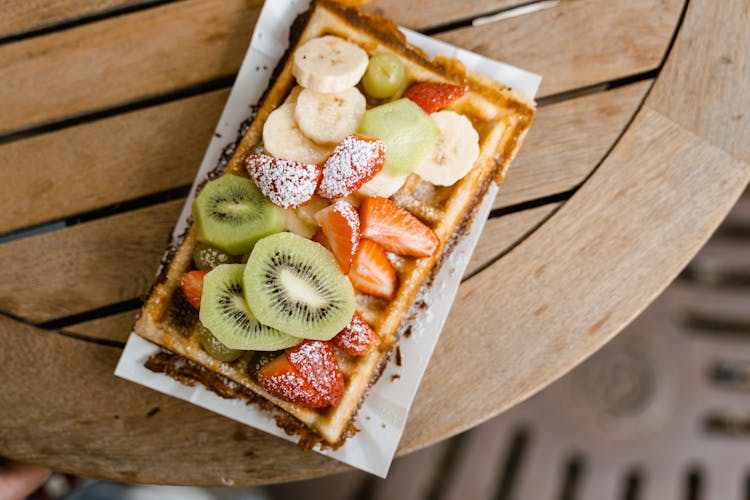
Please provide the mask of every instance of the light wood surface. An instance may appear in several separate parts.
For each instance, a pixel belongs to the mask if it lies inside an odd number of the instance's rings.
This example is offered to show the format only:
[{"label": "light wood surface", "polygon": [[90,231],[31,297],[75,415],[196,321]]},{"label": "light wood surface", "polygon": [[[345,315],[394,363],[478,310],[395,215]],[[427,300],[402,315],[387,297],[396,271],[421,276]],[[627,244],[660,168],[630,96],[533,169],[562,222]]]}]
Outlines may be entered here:
[{"label": "light wood surface", "polygon": [[[130,302],[148,287],[182,201],[164,199],[190,180],[213,126],[229,83],[209,84],[232,76],[243,53],[259,3],[187,0],[128,13],[0,45],[0,74],[8,90],[0,95],[4,113],[0,134],[76,117],[82,123],[0,142],[0,169],[43,167],[50,176],[12,174],[0,193],[21,208],[0,217],[0,232],[66,216],[69,227],[0,244],[0,311],[10,315],[0,315],[0,377],[7,382],[0,391],[0,454],[84,475],[129,481],[183,484],[247,484],[288,481],[345,470],[343,466],[190,405],[115,378],[112,373],[134,309]],[[742,29],[749,13],[741,0],[729,0],[716,10],[708,0],[692,0],[672,50],[668,51],[684,4],[676,0],[599,1],[562,1],[557,7],[479,27],[462,27],[438,33],[439,38],[545,74],[542,95],[565,93],[539,109],[538,121],[510,172],[472,263],[415,401],[398,454],[410,452],[472,427],[539,390],[587,357],[627,324],[687,263],[729,210],[750,177],[746,120],[749,40]],[[421,20],[415,3],[404,0],[397,12],[407,24],[423,27],[460,21],[484,8],[472,2],[468,11],[441,5]],[[729,47],[711,33],[736,34],[738,42]],[[609,90],[607,82],[623,78],[634,83]],[[62,333],[32,326],[50,320]],[[136,179],[162,171],[152,185]],[[38,207],[26,199],[31,192],[44,202]],[[23,19],[23,5],[14,2],[15,16]],[[90,337],[92,341],[66,336],[64,332]],[[498,0],[488,10],[509,6]],[[90,140],[103,147],[88,152]],[[390,8],[387,0],[370,8]],[[134,111],[118,112],[130,102]],[[471,364],[455,362],[457,353]],[[87,115],[101,110],[108,118]]]},{"label": "light wood surface", "polygon": [[[259,12],[261,0],[186,0],[21,41],[0,47],[0,78],[5,84],[0,103],[5,112],[0,126],[1,134],[88,113],[232,77],[238,68],[247,46],[252,25]],[[458,45],[523,66],[533,62],[531,70],[541,70],[545,77],[540,95],[564,91],[655,68],[663,55],[679,12],[670,6],[678,1],[672,0],[663,8],[659,0],[638,0],[634,8],[627,1],[605,6],[591,1],[602,10],[593,30],[586,30],[575,37],[576,45],[565,47],[571,31],[541,29],[558,17],[570,23],[578,16],[595,14],[590,9],[570,9],[565,1],[556,8],[475,28],[486,45],[476,44],[479,38],[462,28],[438,36]],[[617,64],[603,64],[602,59],[587,58],[559,60],[562,48],[572,52],[586,47],[601,47]],[[626,57],[614,57],[614,52],[628,48],[619,31],[625,30],[622,16],[626,16],[634,33],[649,32],[652,36],[640,37]],[[655,8],[671,21],[670,25],[653,25],[648,14]],[[549,61],[548,65],[536,67],[539,61]],[[505,40],[507,44],[497,45],[497,40]],[[97,44],[85,43],[94,38]],[[465,15],[454,11],[454,17]]]}]

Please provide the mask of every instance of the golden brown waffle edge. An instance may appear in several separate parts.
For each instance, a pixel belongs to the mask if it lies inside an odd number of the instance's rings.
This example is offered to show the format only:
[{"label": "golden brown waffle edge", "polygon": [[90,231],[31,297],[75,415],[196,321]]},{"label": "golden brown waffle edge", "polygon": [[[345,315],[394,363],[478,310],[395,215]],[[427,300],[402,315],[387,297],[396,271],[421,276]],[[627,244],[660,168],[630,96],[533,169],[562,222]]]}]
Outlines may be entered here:
[{"label": "golden brown waffle edge", "polygon": [[[389,302],[358,294],[358,309],[378,333],[381,344],[363,357],[356,358],[337,351],[346,387],[343,399],[335,408],[313,409],[281,400],[265,392],[251,375],[252,352],[232,363],[224,363],[211,358],[201,347],[197,338],[197,314],[186,302],[179,288],[181,277],[189,269],[196,240],[195,230],[191,227],[163,270],[161,278],[153,288],[134,329],[136,333],[211,373],[210,377],[202,370],[191,370],[192,377],[221,395],[236,394],[237,386],[247,394],[255,394],[273,403],[320,436],[328,445],[340,445],[352,432],[353,421],[367,391],[382,371],[399,333],[406,327],[419,290],[436,271],[469,226],[479,205],[491,182],[501,179],[529,127],[535,112],[533,100],[484,77],[468,72],[459,61],[440,57],[433,61],[428,60],[422,51],[406,44],[404,37],[393,23],[381,17],[361,14],[329,0],[318,0],[292,24],[289,49],[277,67],[255,117],[226,165],[225,173],[246,176],[243,161],[250,148],[260,140],[264,123],[270,113],[282,103],[295,84],[289,56],[297,46],[312,38],[326,34],[334,34],[359,45],[371,54],[385,49],[404,59],[411,81],[437,81],[469,85],[469,93],[446,108],[466,115],[480,134],[480,155],[470,173],[451,187],[435,187],[413,175],[392,199],[416,215],[434,230],[440,241],[440,249],[433,257],[418,259],[400,259],[396,266],[400,285],[395,299]],[[191,377],[186,371],[178,375],[166,362],[162,371],[184,382]],[[277,422],[290,432],[301,433],[297,425],[284,425],[284,418],[276,415]],[[309,434],[305,440],[308,445],[311,441]]]}]

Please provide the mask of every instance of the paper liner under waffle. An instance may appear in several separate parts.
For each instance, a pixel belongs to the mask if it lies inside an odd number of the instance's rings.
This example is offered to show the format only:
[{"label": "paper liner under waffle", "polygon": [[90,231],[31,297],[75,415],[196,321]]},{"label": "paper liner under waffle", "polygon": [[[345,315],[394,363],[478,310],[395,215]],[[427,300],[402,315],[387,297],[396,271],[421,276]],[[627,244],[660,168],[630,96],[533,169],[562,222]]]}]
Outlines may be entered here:
[{"label": "paper liner under waffle", "polygon": [[446,257],[472,219],[475,210],[493,179],[500,181],[533,119],[535,105],[528,98],[482,76],[467,73],[459,61],[441,58],[431,61],[418,49],[408,45],[395,25],[382,17],[362,15],[328,0],[313,1],[309,10],[296,19],[291,29],[290,48],[280,62],[254,119],[227,164],[225,172],[245,176],[243,160],[250,148],[260,140],[264,123],[269,114],[282,103],[296,83],[292,75],[289,55],[297,46],[309,39],[326,34],[334,34],[358,44],[370,54],[385,50],[395,53],[403,59],[410,79],[416,81],[439,81],[469,85],[469,93],[447,107],[470,118],[480,137],[480,155],[470,173],[452,187],[435,187],[413,175],[392,199],[428,224],[435,232],[441,242],[439,250],[434,257],[419,259],[398,258],[395,263],[399,281],[399,288],[395,299],[389,302],[362,294],[357,295],[358,310],[379,334],[379,346],[362,357],[352,357],[336,351],[345,382],[344,397],[335,408],[313,409],[284,401],[265,392],[251,375],[253,353],[248,353],[234,363],[222,363],[209,356],[199,344],[197,314],[187,303],[179,288],[181,277],[191,267],[192,252],[196,242],[196,230],[191,227],[165,267],[145,304],[134,329],[137,334],[217,374],[228,384],[237,384],[274,403],[322,437],[328,444],[339,445],[351,432],[351,425],[367,390],[382,370],[399,332],[407,326],[409,312],[421,287]]}]

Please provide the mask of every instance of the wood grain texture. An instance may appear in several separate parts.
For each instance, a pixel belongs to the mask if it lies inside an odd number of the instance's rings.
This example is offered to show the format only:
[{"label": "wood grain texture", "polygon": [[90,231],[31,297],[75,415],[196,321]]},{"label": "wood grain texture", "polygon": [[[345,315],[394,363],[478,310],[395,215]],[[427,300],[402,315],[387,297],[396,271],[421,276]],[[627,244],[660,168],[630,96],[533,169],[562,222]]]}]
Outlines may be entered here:
[{"label": "wood grain texture", "polygon": [[[221,90],[99,120],[9,143],[0,146],[0,176],[5,180],[0,185],[0,199],[13,200],[0,215],[0,233],[53,219],[61,218],[181,186],[191,184],[228,95],[228,90]],[[227,137],[227,143],[235,139]]]},{"label": "wood grain texture", "polygon": [[[14,200],[0,216],[0,232],[70,215],[185,185],[191,182],[229,91],[221,90],[99,120],[9,143],[0,145],[0,174],[6,181],[0,185],[0,198]],[[502,186],[494,207],[498,208],[565,191],[579,184],[609,149],[645,95],[649,82],[641,82],[617,89],[541,107],[528,137]]]},{"label": "wood grain texture", "polygon": [[161,257],[184,200],[177,200],[21,240],[0,245],[0,309],[33,322],[40,322],[73,314],[136,297],[147,291],[154,277]]},{"label": "wood grain texture", "polygon": [[4,380],[13,380],[15,384],[5,384],[0,392],[0,419],[3,431],[0,435],[0,454],[32,463],[46,464],[57,470],[74,472],[88,477],[112,477],[122,481],[142,483],[183,483],[225,485],[258,482],[258,478],[267,477],[269,482],[344,470],[346,466],[315,453],[302,453],[294,445],[189,404],[115,377],[113,373],[121,350],[92,344],[42,331],[0,316],[0,377]]},{"label": "wood grain texture", "polygon": [[94,338],[118,342],[126,342],[138,315],[140,310],[132,310],[71,325],[65,328],[65,330]]},{"label": "wood grain texture", "polygon": [[[11,44],[0,46],[0,78],[5,84],[0,103],[4,111],[0,134],[139,100],[232,75],[238,68],[249,41],[249,33],[258,14],[261,1],[186,0]],[[647,10],[655,7],[657,0],[619,1],[591,7],[590,0],[582,0],[569,5],[587,4],[587,9],[566,6],[562,11],[550,9],[476,28],[456,30],[440,36],[447,40],[501,60],[511,56],[510,62],[534,70],[543,70],[545,78],[540,95],[569,90],[653,68],[663,55],[679,10],[672,5],[680,0],[672,0],[656,10],[661,24],[653,24]],[[579,31],[550,30],[540,28],[553,20],[558,25],[557,15],[569,23],[578,16],[599,16],[591,30]],[[569,51],[600,46],[605,54],[598,57],[574,57]],[[628,37],[631,31],[640,34],[633,41]],[[633,53],[627,52],[630,41],[634,44]],[[615,56],[615,50],[621,50],[625,56]],[[623,19],[632,25],[626,29]]]},{"label": "wood grain texture", "polygon": [[465,276],[473,274],[485,266],[510,247],[525,238],[535,230],[559,207],[561,203],[551,203],[545,205],[515,212],[499,217],[492,218],[487,221],[479,240],[465,271]]},{"label": "wood grain texture", "polygon": [[141,5],[147,5],[155,0],[78,0],[74,2],[67,0],[4,0],[2,4],[3,14],[0,18],[0,37],[4,37],[54,25],[67,21],[79,19],[86,16],[97,15],[125,7]]},{"label": "wood grain texture", "polygon": [[252,28],[263,0],[241,0],[188,0],[117,17],[0,47],[0,79],[5,83],[0,103],[5,109],[0,133],[129,102],[231,75],[236,72],[248,45]]},{"label": "wood grain texture", "polygon": [[690,2],[683,29],[684,35],[679,37],[658,81],[654,88],[650,105],[682,126],[729,152],[737,158],[750,163],[750,91],[747,86],[750,81],[750,13],[750,3],[743,0],[728,0],[720,2]]},{"label": "wood grain texture", "polygon": [[[587,357],[623,328],[678,274],[722,220],[750,178],[750,168],[646,106],[599,170],[545,224],[497,263],[463,284],[412,408],[400,449],[405,452],[422,446],[437,426],[451,435],[475,425],[535,393]],[[477,366],[488,367],[459,377],[453,365],[456,351]],[[462,412],[440,412],[433,402],[436,394]],[[488,301],[495,304],[490,321],[484,312]],[[472,332],[472,342],[466,342],[466,331]],[[685,200],[691,200],[689,212],[685,210]]]},{"label": "wood grain texture", "polygon": [[653,81],[647,80],[612,90],[569,100],[539,108],[532,127],[517,157],[513,162],[501,186],[492,208],[499,208],[567,191],[580,184],[613,146],[627,124],[631,120]]},{"label": "wood grain texture", "polygon": [[544,76],[539,92],[540,96],[558,93],[585,85],[590,85],[654,69],[660,64],[676,26],[684,2],[680,0],[640,0],[609,2],[594,0],[562,1],[553,8],[483,26],[463,28],[437,35],[441,39],[465,48],[540,74]]},{"label": "wood grain texture", "polygon": [[466,20],[503,9],[507,9],[525,3],[523,0],[463,0],[460,4],[460,9],[456,9],[456,3],[447,1],[413,0],[408,1],[400,0],[375,0],[364,6],[362,10],[368,13],[372,13],[388,17],[401,25],[414,29],[422,29],[441,25],[460,20]]}]

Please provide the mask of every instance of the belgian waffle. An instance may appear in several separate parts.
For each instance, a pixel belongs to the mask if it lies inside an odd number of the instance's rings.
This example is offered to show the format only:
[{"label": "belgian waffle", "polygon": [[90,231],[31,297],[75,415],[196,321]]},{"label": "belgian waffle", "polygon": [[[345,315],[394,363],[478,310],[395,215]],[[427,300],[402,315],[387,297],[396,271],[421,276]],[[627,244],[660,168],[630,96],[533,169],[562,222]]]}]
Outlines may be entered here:
[{"label": "belgian waffle", "polygon": [[405,38],[393,23],[379,16],[366,16],[330,0],[314,0],[309,10],[298,17],[292,26],[289,49],[277,68],[255,117],[226,165],[224,172],[245,176],[244,159],[256,143],[260,142],[264,123],[270,113],[284,101],[295,85],[290,55],[300,45],[312,38],[328,34],[336,35],[358,45],[370,54],[385,49],[399,56],[405,64],[411,81],[430,81],[469,85],[468,94],[447,108],[468,117],[479,134],[480,155],[469,174],[451,187],[434,186],[413,174],[391,199],[431,227],[440,241],[439,250],[434,256],[420,259],[398,258],[394,264],[399,278],[399,286],[395,299],[390,302],[362,294],[357,294],[357,310],[373,327],[379,337],[378,347],[362,357],[353,357],[341,352],[336,353],[345,380],[345,394],[337,407],[313,409],[282,400],[264,391],[253,376],[253,352],[232,363],[219,362],[207,354],[199,344],[197,315],[185,301],[179,285],[183,274],[190,269],[197,231],[191,227],[162,270],[161,279],[155,284],[135,326],[136,333],[168,350],[171,357],[186,361],[197,368],[186,375],[162,366],[161,370],[182,380],[212,378],[209,386],[215,390],[217,381],[227,387],[240,388],[257,400],[259,396],[273,403],[313,432],[329,445],[339,446],[352,432],[357,411],[369,387],[379,376],[401,332],[408,326],[410,309],[414,306],[419,290],[439,267],[468,227],[483,196],[493,181],[500,181],[531,123],[536,107],[530,99],[485,77],[467,72],[459,61],[439,57],[432,61],[420,50],[406,43]]}]

